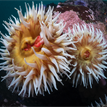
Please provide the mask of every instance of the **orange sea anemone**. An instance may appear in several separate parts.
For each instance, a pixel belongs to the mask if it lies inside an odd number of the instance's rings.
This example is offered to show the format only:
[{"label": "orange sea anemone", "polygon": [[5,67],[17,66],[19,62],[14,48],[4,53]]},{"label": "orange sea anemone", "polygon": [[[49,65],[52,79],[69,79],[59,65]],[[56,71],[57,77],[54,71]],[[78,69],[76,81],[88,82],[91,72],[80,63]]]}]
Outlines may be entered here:
[{"label": "orange sea anemone", "polygon": [[[52,10],[50,6],[46,13],[42,3],[39,5],[39,9],[35,8],[34,4],[33,2],[32,8],[32,10],[28,3],[28,6],[27,6],[25,2],[26,12],[25,16],[23,16],[21,10],[16,9],[18,13],[19,17],[19,20],[12,16],[14,18],[15,22],[10,18],[9,21],[11,22],[7,23],[5,20],[4,22],[7,26],[3,25],[7,30],[9,32],[9,36],[1,34],[3,37],[0,42],[3,43],[6,49],[0,49],[2,58],[0,58],[2,60],[6,60],[6,61],[0,64],[1,70],[3,70],[8,71],[6,76],[3,77],[3,80],[9,77],[12,77],[13,79],[9,86],[9,88],[13,86],[14,86],[13,92],[16,88],[22,87],[18,95],[23,94],[23,97],[27,91],[29,97],[30,96],[31,92],[33,97],[35,91],[36,94],[44,94],[44,91],[48,91],[49,94],[51,89],[52,90],[53,85],[55,89],[57,89],[56,82],[56,80],[60,82],[62,82],[62,81],[59,76],[59,74],[64,74],[68,76],[69,69],[68,64],[69,66],[69,61],[65,58],[68,57],[72,58],[75,56],[70,55],[65,51],[69,49],[73,50],[71,48],[67,48],[68,45],[72,43],[67,40],[67,37],[68,33],[64,34],[63,33],[63,29],[65,25],[63,25],[62,21],[58,23],[56,23],[56,21],[59,15],[58,15],[53,19],[52,20],[53,8]],[[27,7],[29,6],[29,10]]]},{"label": "orange sea anemone", "polygon": [[[106,63],[107,55],[107,43],[105,41],[103,34],[100,30],[94,28],[93,25],[88,25],[84,24],[82,25],[76,24],[78,25],[74,25],[72,31],[70,38],[75,42],[75,45],[77,49],[78,50],[68,51],[68,53],[75,56],[75,59],[71,60],[71,66],[70,64],[71,70],[70,76],[72,79],[73,86],[77,86],[78,83],[83,83],[84,86],[87,87],[88,83],[92,89],[93,78],[98,82],[101,77],[106,78],[103,71],[107,68],[106,66],[107,62]],[[72,47],[72,45],[68,45],[71,47]]]}]

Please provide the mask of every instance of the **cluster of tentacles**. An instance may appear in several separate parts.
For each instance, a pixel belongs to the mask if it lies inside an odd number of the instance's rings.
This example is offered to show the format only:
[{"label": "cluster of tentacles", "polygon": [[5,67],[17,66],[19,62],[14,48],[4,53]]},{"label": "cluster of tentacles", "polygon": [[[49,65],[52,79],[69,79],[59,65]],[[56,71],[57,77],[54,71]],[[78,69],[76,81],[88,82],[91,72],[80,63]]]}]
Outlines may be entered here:
[{"label": "cluster of tentacles", "polygon": [[68,32],[63,33],[63,30],[65,26],[61,20],[58,24],[57,22],[57,18],[58,18],[60,14],[59,14],[54,18],[52,17],[53,13],[53,8],[49,7],[49,8],[46,13],[42,3],[40,4],[38,10],[36,5],[36,9],[33,2],[32,7],[32,8],[28,5],[25,2],[26,12],[25,16],[23,16],[21,10],[19,10],[15,8],[17,11],[19,16],[19,20],[17,19],[12,15],[12,16],[15,21],[13,21],[10,17],[9,22],[4,21],[5,25],[4,26],[9,33],[9,35],[4,35],[0,32],[3,38],[2,37],[0,42],[4,45],[5,48],[1,49],[0,48],[2,58],[0,58],[1,60],[5,60],[5,62],[1,63],[2,66],[0,66],[1,70],[7,71],[7,75],[3,77],[3,80],[11,77],[12,79],[11,84],[10,82],[9,88],[13,86],[14,86],[13,92],[16,88],[21,88],[21,89],[18,95],[23,94],[24,97],[27,92],[28,96],[36,94],[43,94],[44,96],[44,91],[48,91],[49,94],[52,90],[53,85],[56,90],[57,88],[57,81],[62,83],[62,74],[66,75],[72,82],[73,86],[77,86],[79,84],[83,84],[83,86],[88,87],[88,83],[92,89],[93,78],[94,79],[98,82],[102,78],[106,79],[105,74],[104,76],[104,71],[107,67],[106,68],[107,61],[106,63],[107,55],[107,45],[102,32],[100,30],[96,29],[92,26],[87,24],[81,25],[77,24],[73,26],[73,29],[68,28]]}]

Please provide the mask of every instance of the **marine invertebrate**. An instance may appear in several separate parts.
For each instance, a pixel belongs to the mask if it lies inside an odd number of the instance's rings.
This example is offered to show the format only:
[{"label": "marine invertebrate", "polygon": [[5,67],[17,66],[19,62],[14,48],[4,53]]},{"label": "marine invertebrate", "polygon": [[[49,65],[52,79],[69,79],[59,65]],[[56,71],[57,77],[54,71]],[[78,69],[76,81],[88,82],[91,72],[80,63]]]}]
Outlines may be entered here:
[{"label": "marine invertebrate", "polygon": [[[100,100],[100,103],[97,102],[96,100],[95,103],[97,107],[106,107],[107,106],[107,96],[105,95],[105,99],[104,99],[105,101],[103,102],[101,98],[98,99]],[[91,103],[91,107],[95,107],[93,106],[93,103]],[[105,103],[104,103],[105,102]]]},{"label": "marine invertebrate", "polygon": [[[78,82],[80,83],[79,79],[80,81],[81,79],[81,84],[83,83],[84,86],[87,87],[89,82],[89,84],[92,89],[93,78],[98,82],[101,77],[104,78],[106,78],[103,71],[107,68],[106,66],[107,62],[106,63],[107,55],[107,44],[103,36],[103,32],[102,34],[101,30],[95,29],[94,28],[92,25],[87,25],[85,24],[81,25],[77,24],[76,26],[75,24],[72,30],[71,37],[74,42],[75,40],[75,45],[77,49],[78,50],[68,51],[69,54],[74,55],[75,55],[75,59],[71,60],[71,73],[70,75],[72,79],[73,85],[77,86]],[[72,45],[69,46],[72,47]]]},{"label": "marine invertebrate", "polygon": [[65,25],[61,21],[60,23],[56,23],[56,21],[59,15],[57,15],[53,20],[52,15],[53,10],[50,6],[48,10],[45,14],[45,9],[43,8],[43,4],[39,5],[39,9],[37,11],[37,5],[35,10],[34,2],[32,5],[32,10],[30,6],[25,3],[26,11],[25,16],[23,16],[21,10],[16,9],[18,13],[19,17],[19,20],[12,16],[15,20],[15,23],[10,17],[9,21],[11,21],[9,23],[5,21],[4,22],[7,26],[3,25],[7,30],[9,32],[9,36],[5,35],[4,35],[0,32],[3,37],[0,42],[4,44],[5,49],[0,49],[2,57],[1,60],[6,60],[6,61],[0,64],[1,66],[0,65],[1,70],[3,70],[7,71],[7,75],[3,77],[3,80],[9,77],[13,77],[13,79],[10,85],[9,84],[9,88],[13,86],[14,86],[13,92],[16,88],[22,87],[18,95],[23,94],[23,97],[27,91],[29,97],[30,96],[31,92],[33,97],[35,91],[36,94],[44,94],[44,91],[48,91],[49,94],[51,89],[52,92],[52,89],[53,85],[55,89],[57,89],[56,82],[56,80],[62,83],[60,78],[58,74],[62,74],[68,75],[69,70],[68,63],[69,63],[65,57],[68,56],[72,58],[73,56],[66,53],[67,48],[65,47],[73,42],[71,42],[67,41],[67,37],[68,33],[64,34],[63,33],[63,29]]}]

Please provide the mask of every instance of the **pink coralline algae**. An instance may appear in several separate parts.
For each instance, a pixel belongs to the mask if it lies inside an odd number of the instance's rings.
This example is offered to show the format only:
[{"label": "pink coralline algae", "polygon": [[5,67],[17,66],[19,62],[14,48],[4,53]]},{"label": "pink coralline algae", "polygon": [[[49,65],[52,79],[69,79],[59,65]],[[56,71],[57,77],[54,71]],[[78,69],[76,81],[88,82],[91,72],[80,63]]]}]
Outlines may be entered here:
[{"label": "pink coralline algae", "polygon": [[[64,25],[66,23],[64,30],[64,32],[67,32],[68,30],[68,26],[71,30],[73,27],[73,25],[79,23],[81,25],[85,23],[86,22],[82,20],[78,17],[77,13],[71,10],[69,11],[67,11],[63,13],[61,13],[57,21],[58,22],[60,22],[60,20],[63,20]],[[57,12],[54,17],[56,16],[58,12]]]},{"label": "pink coralline algae", "polygon": [[[86,23],[84,20],[80,19],[77,12],[70,10],[71,11],[66,11],[60,14],[59,18],[58,18],[57,22],[60,22],[62,19],[64,24],[66,23],[65,27],[63,32],[68,32],[68,28],[70,28],[72,32],[73,25],[77,24],[82,25],[82,24],[91,25],[94,27],[95,30],[96,28],[101,30],[103,32],[104,36],[104,37],[107,41],[107,37],[106,26],[105,27],[104,23],[100,22],[92,23]],[[55,12],[55,13],[53,17],[54,17],[60,12]]]}]

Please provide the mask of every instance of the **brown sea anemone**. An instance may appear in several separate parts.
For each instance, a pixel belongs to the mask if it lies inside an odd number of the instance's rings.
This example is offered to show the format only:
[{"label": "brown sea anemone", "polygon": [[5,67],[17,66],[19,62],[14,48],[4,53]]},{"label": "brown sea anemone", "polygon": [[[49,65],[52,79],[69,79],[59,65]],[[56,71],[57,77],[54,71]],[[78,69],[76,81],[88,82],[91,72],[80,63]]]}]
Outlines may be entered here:
[{"label": "brown sea anemone", "polygon": [[[57,15],[53,20],[52,16],[53,10],[50,6],[46,13],[42,3],[41,2],[41,6],[39,3],[39,9],[35,8],[34,4],[33,2],[32,8],[32,10],[28,3],[28,6],[27,6],[25,2],[26,12],[25,16],[23,16],[21,10],[16,9],[18,13],[19,17],[19,20],[12,16],[14,18],[15,22],[10,18],[9,21],[11,22],[7,23],[5,20],[4,22],[7,26],[3,25],[7,30],[9,32],[9,36],[1,34],[3,37],[0,42],[5,46],[5,49],[0,49],[2,57],[1,60],[6,60],[6,61],[0,64],[1,66],[0,65],[1,70],[7,71],[7,75],[3,77],[3,80],[9,77],[12,77],[13,79],[9,86],[9,88],[13,86],[14,86],[13,92],[16,88],[21,88],[19,95],[21,94],[25,95],[26,91],[30,97],[31,92],[33,97],[35,91],[36,94],[44,94],[44,91],[48,91],[49,94],[51,89],[52,92],[52,89],[53,85],[55,89],[57,89],[56,82],[56,80],[62,83],[62,81],[59,76],[59,74],[64,74],[68,76],[69,69],[68,64],[69,66],[69,61],[67,61],[66,57],[74,58],[73,57],[73,56],[68,54],[65,50],[71,49],[66,46],[72,43],[67,40],[67,37],[68,33],[64,34],[63,33],[63,29],[65,25],[63,25],[62,21],[58,23],[56,23],[56,21],[59,15]],[[27,7],[29,6],[29,10]]]},{"label": "brown sea anemone", "polygon": [[[84,24],[80,26],[79,24],[75,25],[74,24],[70,38],[75,42],[75,47],[76,45],[77,50],[69,51],[67,52],[71,55],[74,55],[75,57],[75,59],[71,60],[71,66],[70,64],[71,69],[71,73],[70,75],[72,79],[73,86],[77,86],[78,82],[79,83],[83,84],[86,88],[88,85],[89,84],[92,89],[93,78],[98,82],[101,77],[106,78],[103,71],[107,68],[106,66],[107,62],[106,63],[107,55],[107,44],[105,40],[102,32],[100,31],[102,30],[95,29],[92,25],[88,25]],[[69,45],[69,47],[72,47],[74,45]]]}]

